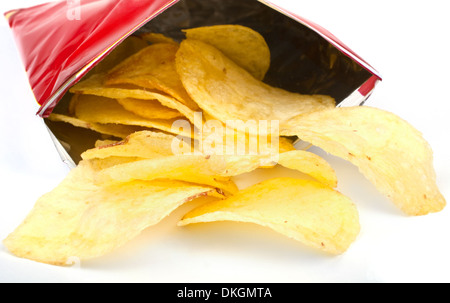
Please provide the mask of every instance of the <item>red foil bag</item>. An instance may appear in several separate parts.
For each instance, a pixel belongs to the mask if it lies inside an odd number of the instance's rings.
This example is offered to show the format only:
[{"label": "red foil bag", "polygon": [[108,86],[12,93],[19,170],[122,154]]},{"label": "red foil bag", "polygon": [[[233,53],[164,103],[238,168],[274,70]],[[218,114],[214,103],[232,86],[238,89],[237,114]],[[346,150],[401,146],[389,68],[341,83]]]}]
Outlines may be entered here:
[{"label": "red foil bag", "polygon": [[[95,0],[68,0],[45,4],[29,8],[13,10],[5,14],[13,33],[27,73],[31,87],[40,108],[37,114],[45,119],[52,112],[59,102],[69,95],[68,90],[81,79],[116,47],[128,37],[151,31],[164,34],[178,40],[183,39],[181,29],[193,27],[221,24],[238,24],[250,27],[264,36],[271,50],[271,67],[264,80],[268,84],[291,91],[306,94],[323,94],[333,96],[339,106],[363,105],[381,78],[377,71],[327,30],[312,22],[264,0]],[[76,164],[81,153],[92,145],[96,138],[90,134],[46,121],[56,145],[64,161],[71,164]]]}]

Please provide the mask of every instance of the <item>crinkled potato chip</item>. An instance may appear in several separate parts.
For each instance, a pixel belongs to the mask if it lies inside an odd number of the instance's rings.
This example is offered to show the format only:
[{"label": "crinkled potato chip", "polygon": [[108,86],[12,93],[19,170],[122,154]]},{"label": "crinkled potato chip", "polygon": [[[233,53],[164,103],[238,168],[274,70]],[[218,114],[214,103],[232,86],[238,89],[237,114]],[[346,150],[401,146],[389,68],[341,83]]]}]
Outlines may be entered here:
[{"label": "crinkled potato chip", "polygon": [[[159,92],[145,89],[141,89],[138,87],[125,88],[120,86],[108,86],[104,84],[105,80],[105,74],[95,74],[80,82],[69,90],[70,92],[75,94],[70,107],[72,108],[71,112],[73,115],[76,104],[76,98],[81,94],[94,95],[114,99],[124,99],[155,100],[159,102],[164,106],[178,111],[182,114],[192,123],[196,123],[195,114],[199,107],[195,105],[192,109],[178,100],[172,97]],[[202,127],[201,120],[196,126],[198,127]]]},{"label": "crinkled potato chip", "polygon": [[418,216],[441,211],[447,203],[436,185],[436,177],[433,162],[433,154],[429,145],[425,140],[420,132],[407,122],[395,115],[383,110],[366,106],[330,109],[297,117],[282,126],[280,132],[285,135],[294,135],[324,150],[329,153],[347,160],[357,166],[360,170],[378,189],[395,203],[405,214]]},{"label": "crinkled potato chip", "polygon": [[[319,95],[303,95],[286,91],[282,89],[270,86],[256,79],[212,46],[197,40],[191,40],[187,39],[182,42],[176,57],[176,67],[184,86],[192,98],[201,109],[216,119],[225,123],[231,128],[243,131],[239,123],[241,121],[271,121],[276,120],[282,123],[298,115],[335,106],[335,101],[331,97]],[[269,129],[269,133],[274,131]]]},{"label": "crinkled potato chip", "polygon": [[149,46],[132,56],[128,58],[111,70],[107,75],[105,85],[129,84],[139,86],[148,89],[161,91],[175,98],[190,108],[194,109],[198,108],[197,104],[190,98],[182,84],[176,69],[175,62],[175,57],[178,50],[178,45],[171,43],[158,43]]},{"label": "crinkled potato chip", "polygon": [[48,264],[64,265],[75,258],[82,260],[95,258],[106,254],[123,245],[137,236],[145,229],[158,223],[178,207],[187,202],[200,197],[208,195],[221,198],[222,196],[213,188],[171,180],[139,181],[124,183],[109,187],[101,187],[94,184],[92,180],[94,172],[88,162],[81,162],[79,166],[71,171],[62,183],[53,190],[41,197],[22,224],[15,229],[3,242],[10,252],[17,256]]},{"label": "crinkled potato chip", "polygon": [[263,36],[259,33],[248,27],[237,25],[220,25],[200,27],[183,30],[185,32],[187,39],[200,40],[215,47],[240,66],[246,70],[256,78],[260,80],[263,80],[270,66],[271,60],[271,55],[270,50]]},{"label": "crinkled potato chip", "polygon": [[179,223],[180,226],[196,223],[220,221],[231,221],[255,223],[269,228],[312,247],[317,248],[332,254],[340,254],[346,251],[355,240],[360,232],[359,215],[354,203],[347,197],[336,191],[318,182],[293,178],[277,178],[267,180],[242,190],[235,195],[226,199],[205,204],[188,212]]},{"label": "crinkled potato chip", "polygon": [[61,122],[68,123],[74,126],[91,130],[101,134],[108,135],[123,139],[127,137],[134,132],[141,131],[143,127],[138,126],[115,124],[111,124],[113,123],[106,124],[87,122],[83,120],[69,116],[61,114],[51,113],[48,118],[50,121],[57,122]]},{"label": "crinkled potato chip", "polygon": [[85,121],[94,123],[131,125],[157,129],[171,133],[191,137],[193,127],[189,130],[182,128],[173,128],[172,126],[176,119],[146,119],[126,110],[116,100],[92,95],[80,95],[76,103],[75,114],[77,118]]}]

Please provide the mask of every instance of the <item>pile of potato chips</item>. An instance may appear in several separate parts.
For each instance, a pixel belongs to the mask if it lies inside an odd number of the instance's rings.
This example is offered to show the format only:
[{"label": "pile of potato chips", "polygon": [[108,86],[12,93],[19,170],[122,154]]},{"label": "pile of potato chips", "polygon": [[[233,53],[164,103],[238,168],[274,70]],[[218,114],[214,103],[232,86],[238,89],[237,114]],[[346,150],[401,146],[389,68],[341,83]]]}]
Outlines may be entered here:
[{"label": "pile of potato chips", "polygon": [[[208,201],[188,212],[179,222],[180,226],[201,222],[224,221],[252,222],[267,227],[310,246],[332,254],[344,253],[356,239],[361,228],[356,204],[336,189],[338,182],[334,169],[323,159],[310,151],[294,149],[293,138],[298,138],[351,162],[407,215],[416,216],[441,211],[447,203],[437,187],[431,149],[420,133],[405,121],[393,114],[368,106],[337,108],[333,98],[321,95],[303,95],[267,85],[263,81],[270,64],[270,51],[263,37],[252,29],[236,25],[220,25],[185,30],[185,39],[179,42],[157,33],[151,33],[127,39],[70,91],[73,95],[66,113],[54,113],[48,119],[88,129],[103,135],[104,139],[81,155],[82,160],[54,190],[42,196],[22,224],[3,241],[5,245],[14,255],[44,263],[63,265],[74,257],[84,260],[98,257],[110,252],[134,238],[143,230],[159,222],[184,203],[206,197]],[[237,188],[234,177],[260,168],[269,170],[278,165],[302,172],[305,179],[286,177],[271,179],[243,188]]]}]

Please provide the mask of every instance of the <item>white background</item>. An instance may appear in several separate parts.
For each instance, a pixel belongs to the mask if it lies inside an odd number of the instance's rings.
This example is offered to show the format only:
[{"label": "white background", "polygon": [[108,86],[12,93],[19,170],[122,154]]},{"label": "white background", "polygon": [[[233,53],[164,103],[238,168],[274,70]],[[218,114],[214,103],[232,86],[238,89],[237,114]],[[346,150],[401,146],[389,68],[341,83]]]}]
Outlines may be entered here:
[{"label": "white background", "polygon": [[[104,257],[65,268],[51,266],[15,258],[0,244],[0,282],[296,282],[450,282],[450,226],[449,207],[439,213],[421,217],[406,217],[374,189],[354,167],[339,159],[323,155],[336,169],[340,181],[339,190],[353,199],[360,211],[361,232],[357,240],[344,255],[335,257],[325,256],[259,226],[221,223],[183,228],[174,225],[186,209],[181,209],[159,225],[149,229],[124,247]],[[278,4],[325,27],[379,71],[384,79],[366,104],[393,112],[407,120],[422,132],[434,150],[438,185],[446,198],[450,196],[449,124],[450,116],[449,35],[448,1],[440,0],[421,1],[413,0],[382,1],[330,0],[304,1],[273,0]],[[40,118],[35,115],[38,107],[31,92],[11,34],[5,20],[0,18],[0,129],[1,133],[0,158],[0,238],[4,239],[24,218],[39,196],[55,187],[67,175],[68,169],[61,161]],[[0,12],[45,2],[37,0],[0,1]]]}]

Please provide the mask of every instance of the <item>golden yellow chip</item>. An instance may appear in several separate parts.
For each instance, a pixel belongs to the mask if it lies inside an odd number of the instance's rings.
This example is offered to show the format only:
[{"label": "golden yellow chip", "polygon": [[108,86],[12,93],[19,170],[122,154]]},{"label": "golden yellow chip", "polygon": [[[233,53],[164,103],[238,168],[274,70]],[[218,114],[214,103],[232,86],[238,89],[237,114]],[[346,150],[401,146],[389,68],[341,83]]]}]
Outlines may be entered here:
[{"label": "golden yellow chip", "polygon": [[334,190],[320,183],[314,181],[291,178],[275,178],[253,185],[226,199],[205,204],[187,213],[178,224],[182,226],[195,223],[219,221],[233,221],[255,223],[269,228],[312,247],[317,248],[332,254],[340,254],[346,251],[358,236],[360,230],[359,215],[355,206],[349,198]]},{"label": "golden yellow chip", "polygon": [[118,103],[124,107],[127,110],[137,115],[151,120],[154,119],[180,119],[184,117],[179,111],[164,106],[156,100],[152,100],[132,99],[128,98],[126,99],[117,99]]},{"label": "golden yellow chip", "polygon": [[125,140],[117,142],[113,142],[85,151],[81,156],[84,160],[95,159],[102,159],[110,157],[126,157],[149,158],[153,158],[173,155],[172,148],[173,144],[176,144],[178,138],[169,134],[160,133],[151,131],[143,131],[134,133],[126,138]]},{"label": "golden yellow chip", "polygon": [[337,185],[337,177],[335,172],[328,162],[316,154],[307,151],[299,150],[293,150],[277,154],[245,155],[225,155],[222,157],[216,157],[216,159],[220,159],[220,165],[216,165],[215,170],[211,170],[206,173],[226,177],[232,177],[251,172],[259,168],[271,168],[278,164],[282,166],[302,173],[311,177],[317,181],[322,183],[334,189]]},{"label": "golden yellow chip", "polygon": [[175,56],[178,49],[178,45],[171,43],[158,43],[149,46],[132,56],[128,58],[111,70],[107,75],[105,85],[130,84],[152,90],[158,90],[167,94],[175,98],[187,106],[192,109],[198,108],[194,101],[190,97],[184,88],[177,73],[175,65]]},{"label": "golden yellow chip", "polygon": [[[142,158],[129,156],[109,156],[111,157],[99,158],[95,158],[83,161],[88,162],[93,170],[97,173],[100,171],[116,166],[137,161],[142,160]],[[95,182],[95,177],[94,180]]]},{"label": "golden yellow chip", "polygon": [[76,127],[84,128],[89,129],[101,134],[108,135],[123,139],[135,132],[140,131],[144,128],[143,127],[137,126],[128,125],[114,124],[107,123],[107,124],[88,122],[80,119],[65,115],[61,114],[51,113],[48,118],[50,121],[57,122],[61,122],[68,123]]},{"label": "golden yellow chip", "polygon": [[202,128],[201,120],[197,123],[195,118],[195,112],[199,109],[196,104],[192,109],[178,100],[170,96],[158,92],[145,89],[140,89],[136,87],[132,87],[108,86],[104,84],[105,80],[105,74],[95,74],[79,83],[70,89],[70,92],[75,94],[72,102],[71,103],[72,113],[74,113],[74,109],[76,105],[76,99],[80,93],[81,94],[95,95],[112,99],[133,99],[154,101],[156,100],[164,106],[175,110],[184,115],[192,124],[196,123],[196,127]]},{"label": "golden yellow chip", "polygon": [[405,213],[411,215],[424,215],[429,213],[441,211],[446,205],[446,201],[437,187],[435,171],[433,165],[433,154],[429,145],[425,140],[420,132],[407,122],[395,115],[380,109],[364,106],[358,107],[338,108],[321,111],[298,117],[293,119],[280,128],[283,135],[296,135],[300,138],[317,146],[329,153],[352,162],[384,194],[389,198]]},{"label": "golden yellow chip", "polygon": [[187,202],[200,197],[210,195],[218,197],[222,197],[216,190],[205,186],[200,186],[172,180],[142,181],[136,181],[109,187],[100,187],[92,182],[94,171],[88,162],[81,162],[79,166],[71,171],[62,183],[53,190],[40,198],[23,223],[4,240],[4,244],[10,252],[19,257],[50,264],[65,265],[68,261],[76,259],[83,260],[95,258],[106,254],[123,245],[140,234],[145,229],[159,222],[179,206]]},{"label": "golden yellow chip", "polygon": [[97,140],[95,143],[95,148],[105,147],[107,146],[111,146],[115,144],[117,144],[122,141],[115,140],[111,140],[107,139],[108,140]]},{"label": "golden yellow chip", "polygon": [[248,27],[237,25],[215,25],[188,29],[184,30],[186,34],[187,39],[199,40],[211,45],[218,49],[237,64],[246,70],[256,78],[262,80],[265,76],[270,66],[271,60],[271,55],[270,50],[263,36],[259,33]]},{"label": "golden yellow chip", "polygon": [[[215,167],[214,171],[208,170],[208,174],[224,176],[235,176],[244,173],[249,172],[261,167],[272,167],[276,165],[279,157],[279,152],[292,151],[291,156],[285,155],[281,158],[285,165],[289,164],[290,168],[300,170],[299,163],[296,168],[293,162],[300,161],[314,160],[315,164],[312,166],[304,163],[303,173],[311,173],[314,169],[323,170],[325,166],[317,164],[320,159],[302,156],[306,152],[300,151],[295,151],[290,141],[286,139],[280,148],[272,150],[266,153],[257,154],[248,152],[244,154],[234,153],[229,154],[223,153],[205,153],[200,151],[198,144],[189,138],[150,131],[140,131],[132,134],[122,141],[99,143],[99,147],[87,150],[81,156],[84,160],[93,159],[104,159],[110,157],[133,157],[143,159],[151,159],[176,155],[189,154],[206,159],[208,156],[215,155],[224,156],[216,159],[220,159],[220,164]],[[324,174],[323,179],[331,176],[326,169],[322,174]],[[305,168],[311,166],[310,170]]]},{"label": "golden yellow chip", "polygon": [[[325,96],[311,96],[294,93],[270,86],[256,79],[212,46],[197,40],[186,39],[181,44],[176,59],[176,66],[184,86],[198,106],[212,117],[227,124],[228,127],[245,132],[242,128],[241,122],[254,121],[278,121],[282,123],[294,116],[336,106],[333,98]],[[271,133],[273,129],[269,128],[266,132]]]},{"label": "golden yellow chip", "polygon": [[178,119],[146,119],[124,109],[116,100],[92,95],[80,95],[76,104],[75,115],[77,118],[88,122],[106,124],[117,124],[138,126],[157,129],[167,132],[190,137],[192,136],[193,125],[189,131],[188,129],[172,127],[173,123]]},{"label": "golden yellow chip", "polygon": [[188,155],[180,155],[161,157],[156,157],[113,166],[96,173],[95,180],[97,184],[116,184],[138,180],[145,180],[147,181],[159,179],[171,179],[205,185],[220,189],[227,194],[234,194],[238,190],[236,184],[228,177],[220,176],[219,173],[225,170],[226,163],[224,157],[186,154]]},{"label": "golden yellow chip", "polygon": [[312,177],[318,181],[332,188],[337,187],[338,180],[336,174],[334,170],[329,163],[319,156],[311,152],[300,150],[290,151],[279,154],[278,164],[287,168],[299,171],[308,175]]},{"label": "golden yellow chip", "polygon": [[292,139],[270,134],[266,134],[266,127],[261,132],[259,126],[253,127],[254,131],[248,128],[243,131],[237,131],[228,127],[220,121],[211,119],[208,116],[202,128],[201,138],[197,138],[199,142],[197,149],[206,154],[231,155],[259,155],[276,154],[287,151],[295,150]]},{"label": "golden yellow chip", "polygon": [[152,44],[159,43],[170,43],[177,44],[177,42],[173,39],[172,38],[160,33],[156,33],[150,32],[149,33],[145,33],[139,36],[142,38],[142,39]]},{"label": "golden yellow chip", "polygon": [[73,94],[70,99],[67,109],[67,115],[73,116],[75,112],[76,105],[78,98],[79,95],[77,94]]}]

